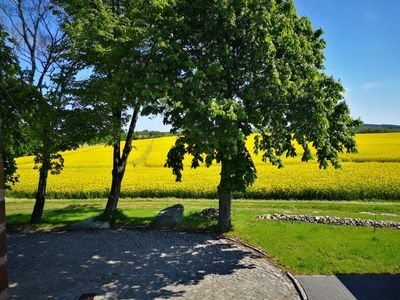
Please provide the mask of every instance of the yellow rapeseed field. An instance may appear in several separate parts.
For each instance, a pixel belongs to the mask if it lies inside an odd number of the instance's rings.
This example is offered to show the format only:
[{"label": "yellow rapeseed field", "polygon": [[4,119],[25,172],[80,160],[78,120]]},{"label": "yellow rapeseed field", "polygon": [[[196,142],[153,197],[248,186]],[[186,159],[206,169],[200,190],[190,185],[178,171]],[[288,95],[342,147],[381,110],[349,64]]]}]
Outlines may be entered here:
[{"label": "yellow rapeseed field", "polygon": [[[285,159],[285,168],[279,169],[261,161],[260,156],[254,158],[259,177],[245,195],[235,195],[242,197],[265,199],[275,198],[284,199],[368,199],[372,198],[385,199],[400,199],[400,133],[387,133],[383,134],[361,134],[357,136],[359,154],[342,154],[342,169],[336,170],[332,168],[320,170],[316,162],[301,163],[300,157]],[[123,196],[163,197],[168,196],[200,198],[205,197],[215,197],[219,178],[220,167],[216,164],[209,168],[203,166],[194,170],[190,168],[190,158],[186,159],[182,182],[177,184],[171,170],[163,167],[168,151],[175,141],[174,137],[151,139],[134,141],[135,148],[131,155],[122,187]],[[59,175],[50,175],[48,183],[48,197],[85,198],[106,196],[111,182],[112,148],[101,145],[81,148],[77,150],[63,153],[65,160],[65,170]],[[15,197],[30,197],[34,195],[38,177],[38,171],[33,169],[33,157],[22,157],[17,159],[20,177],[20,181],[9,194]],[[251,149],[252,136],[248,142]]]}]

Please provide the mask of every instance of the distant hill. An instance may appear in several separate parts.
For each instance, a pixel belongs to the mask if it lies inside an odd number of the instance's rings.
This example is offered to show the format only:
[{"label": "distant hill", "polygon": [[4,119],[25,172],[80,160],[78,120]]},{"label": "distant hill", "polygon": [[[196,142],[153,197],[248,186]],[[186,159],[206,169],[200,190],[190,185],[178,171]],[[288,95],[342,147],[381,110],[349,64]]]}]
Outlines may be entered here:
[{"label": "distant hill", "polygon": [[400,125],[384,124],[364,124],[363,126],[357,129],[357,133],[376,133],[395,132],[400,132]]}]

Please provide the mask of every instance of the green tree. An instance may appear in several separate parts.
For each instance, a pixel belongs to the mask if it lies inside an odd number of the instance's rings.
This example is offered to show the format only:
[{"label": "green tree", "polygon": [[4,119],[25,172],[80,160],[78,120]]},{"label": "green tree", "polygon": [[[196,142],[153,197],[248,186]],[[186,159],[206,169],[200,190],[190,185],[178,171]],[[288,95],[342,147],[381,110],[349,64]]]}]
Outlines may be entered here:
[{"label": "green tree", "polygon": [[93,125],[89,122],[91,109],[78,106],[74,102],[68,91],[80,64],[65,60],[65,51],[69,45],[66,34],[60,29],[61,12],[55,5],[48,0],[7,0],[1,3],[0,8],[7,25],[10,35],[13,39],[15,52],[22,70],[22,76],[25,82],[36,90],[35,97],[30,98],[29,109],[20,116],[29,129],[32,152],[35,156],[35,167],[39,172],[39,178],[36,199],[30,222],[40,223],[45,203],[48,173],[58,174],[62,171],[64,161],[60,151],[76,149],[80,143],[84,142],[94,130]]},{"label": "green tree", "polygon": [[[87,76],[76,83],[76,97],[80,102],[91,106],[102,115],[103,125],[108,128],[104,136],[110,136],[108,143],[113,146],[113,158],[112,179],[110,191],[104,215],[108,219],[117,207],[120,195],[122,182],[131,150],[137,121],[139,115],[151,113],[154,99],[162,98],[164,86],[168,80],[164,80],[163,73],[164,66],[157,63],[160,55],[157,50],[162,42],[156,38],[159,32],[151,25],[152,16],[156,16],[163,5],[163,1],[116,0],[108,1],[85,1],[59,1],[68,14],[64,27],[72,41],[70,55],[76,60],[81,61],[84,66],[83,71]],[[125,144],[120,142],[125,138]]]},{"label": "green tree", "polygon": [[197,168],[203,161],[208,167],[215,161],[221,164],[220,182],[218,187],[219,207],[218,230],[225,231],[231,227],[231,192],[236,191],[242,192],[256,180],[256,169],[246,145],[246,139],[256,131],[254,150],[262,154],[263,160],[282,168],[282,156],[297,156],[294,141],[298,142],[304,150],[302,161],[312,160],[311,147],[316,148],[316,155],[321,168],[326,168],[330,162],[336,168],[341,167],[338,153],[344,151],[355,151],[354,128],[360,124],[350,117],[348,108],[343,98],[343,88],[341,84],[325,74],[323,63],[325,42],[322,38],[322,30],[313,30],[309,19],[297,16],[293,1],[289,0],[226,0],[218,1],[190,0],[177,0],[164,11],[166,17],[161,21],[168,34],[165,38],[179,60],[174,66],[180,70],[179,75],[175,80],[175,89],[161,108],[165,115],[165,123],[172,125],[173,130],[181,133],[174,147],[169,151],[166,166],[171,167],[179,182],[182,176],[183,159],[186,154],[193,155],[192,168]]},{"label": "green tree", "polygon": [[31,91],[19,77],[20,72],[17,60],[14,56],[11,48],[7,45],[12,43],[0,22],[0,256],[1,260],[0,269],[0,295],[5,298],[8,284],[7,277],[7,269],[4,265],[6,264],[6,250],[5,211],[5,189],[10,189],[13,184],[19,180],[16,174],[17,167],[15,161],[15,155],[19,145],[23,144],[25,141],[22,129],[24,125],[21,118],[21,113],[24,109],[28,109],[27,100]]},{"label": "green tree", "polygon": [[4,30],[0,22],[0,108],[0,148],[2,163],[4,174],[4,181],[1,187],[7,189],[12,188],[10,187],[18,181],[17,168],[15,158],[23,149],[28,142],[29,136],[26,132],[27,129],[22,117],[30,109],[29,104],[31,100],[35,97],[35,93],[33,89],[22,80],[20,70],[17,59],[14,55],[10,46],[12,42],[8,35]]}]

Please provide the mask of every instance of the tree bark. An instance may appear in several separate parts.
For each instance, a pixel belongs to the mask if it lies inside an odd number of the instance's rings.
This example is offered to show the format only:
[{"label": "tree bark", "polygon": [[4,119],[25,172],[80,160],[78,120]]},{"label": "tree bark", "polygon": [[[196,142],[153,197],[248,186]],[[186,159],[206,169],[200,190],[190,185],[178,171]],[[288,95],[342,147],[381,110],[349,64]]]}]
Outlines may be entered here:
[{"label": "tree bark", "polygon": [[5,206],[5,195],[4,191],[5,181],[4,167],[3,156],[4,154],[2,140],[0,135],[0,300],[8,299],[7,291],[8,287],[7,257],[6,236]]},{"label": "tree bark", "polygon": [[221,164],[221,179],[220,183],[218,187],[219,209],[218,226],[218,230],[221,232],[225,232],[231,229],[231,191],[225,186],[224,181],[224,171],[226,162],[222,161]]},{"label": "tree bark", "polygon": [[33,211],[31,216],[30,223],[32,224],[36,224],[41,222],[41,220],[43,213],[45,203],[46,191],[48,174],[48,170],[41,170],[40,172],[39,179],[38,188],[36,196],[36,199]]},{"label": "tree bark", "polygon": [[110,192],[105,210],[105,212],[109,214],[113,212],[117,207],[121,189],[122,180],[123,176],[122,174],[117,174],[119,175],[113,176],[111,190],[110,188]]},{"label": "tree bark", "polygon": [[110,217],[117,207],[120,195],[121,188],[122,182],[126,168],[129,155],[132,149],[132,144],[133,136],[138,118],[140,110],[140,105],[135,105],[129,128],[126,139],[125,145],[121,154],[120,138],[113,146],[113,159],[112,182],[110,192],[104,213],[104,215]]},{"label": "tree bark", "polygon": [[221,186],[222,185],[218,186],[219,208],[218,226],[218,230],[221,232],[225,232],[231,229],[231,195],[230,191]]},{"label": "tree bark", "polygon": [[113,145],[113,163],[112,178],[112,182],[108,199],[104,213],[110,215],[117,207],[120,194],[122,181],[125,169],[119,168],[120,162],[120,139],[119,141]]}]

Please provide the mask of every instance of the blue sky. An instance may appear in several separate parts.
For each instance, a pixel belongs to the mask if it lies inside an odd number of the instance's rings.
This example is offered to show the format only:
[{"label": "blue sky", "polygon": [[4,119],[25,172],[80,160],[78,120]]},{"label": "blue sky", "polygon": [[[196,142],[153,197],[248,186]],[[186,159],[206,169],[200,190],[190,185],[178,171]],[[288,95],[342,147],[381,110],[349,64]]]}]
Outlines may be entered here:
[{"label": "blue sky", "polygon": [[353,116],[360,117],[365,123],[389,124],[400,124],[400,0],[295,0],[296,7],[299,15],[309,17],[315,29],[323,28],[327,47],[325,52],[327,73],[340,80],[347,90],[345,95]]},{"label": "blue sky", "polygon": [[[326,53],[326,72],[340,80],[347,90],[345,96],[353,117],[360,117],[365,123],[386,124],[400,124],[400,0],[295,0],[296,7],[299,15],[309,17],[315,29],[320,28],[324,29],[324,37],[327,43]],[[158,117],[151,120],[142,117],[138,123],[137,129],[161,130],[165,131],[169,129],[162,124],[162,119]]]}]

